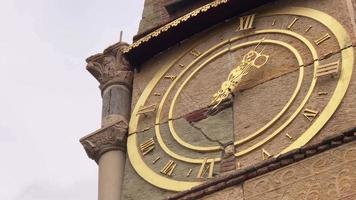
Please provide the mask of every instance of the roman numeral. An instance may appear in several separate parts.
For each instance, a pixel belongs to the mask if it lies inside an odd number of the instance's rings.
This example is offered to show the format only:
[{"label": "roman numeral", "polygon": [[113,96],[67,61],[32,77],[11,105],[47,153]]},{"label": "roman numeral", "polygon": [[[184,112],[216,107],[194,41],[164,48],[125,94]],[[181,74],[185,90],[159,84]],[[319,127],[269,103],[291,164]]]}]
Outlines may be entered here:
[{"label": "roman numeral", "polygon": [[289,31],[295,23],[299,20],[298,18],[294,18],[294,19],[289,25],[287,28]]},{"label": "roman numeral", "polygon": [[171,176],[173,172],[177,165],[174,161],[170,160],[169,160],[161,170],[160,172],[163,174],[168,175],[166,176]]},{"label": "roman numeral", "polygon": [[213,171],[215,162],[214,161],[210,162],[210,165],[207,164],[207,160],[209,159],[205,158],[201,166],[197,175],[197,178],[203,178],[208,171],[209,170],[208,178],[213,178]]},{"label": "roman numeral", "polygon": [[192,173],[193,169],[189,169],[188,174],[187,172],[186,177],[190,177],[191,173]]},{"label": "roman numeral", "polygon": [[173,81],[174,79],[175,81],[176,76],[168,75],[167,75],[163,78],[168,79],[169,79]]},{"label": "roman numeral", "polygon": [[141,146],[140,147],[141,151],[144,156],[153,150],[155,146],[155,143],[153,138],[151,138],[149,139],[143,143],[139,145]]},{"label": "roman numeral", "polygon": [[196,49],[192,49],[190,52],[190,54],[196,57],[198,57],[203,53],[201,52],[200,51]]},{"label": "roman numeral", "polygon": [[136,115],[145,114],[147,113],[156,111],[157,107],[156,109],[156,104],[152,104],[152,105],[145,106],[141,106],[138,111]]},{"label": "roman numeral", "polygon": [[320,38],[314,41],[316,45],[319,45],[327,40],[331,38],[331,37],[328,33],[326,34]]},{"label": "roman numeral", "polygon": [[288,134],[285,134],[288,139],[293,140],[293,138],[290,134],[286,133]]},{"label": "roman numeral", "polygon": [[314,76],[318,77],[331,74],[334,74],[338,73],[339,69],[339,66],[340,62],[338,61],[336,62],[331,63],[324,65],[318,66],[316,70],[316,75]]},{"label": "roman numeral", "polygon": [[158,157],[160,156],[156,157],[156,159],[151,162],[154,164],[159,160],[160,160],[160,157]]},{"label": "roman numeral", "polygon": [[272,154],[271,154],[267,151],[264,149],[262,149],[262,159],[265,160],[266,160],[272,156]]},{"label": "roman numeral", "polygon": [[238,29],[237,27],[236,32],[241,31],[247,30],[253,28],[253,25],[255,17],[256,14],[254,14],[245,16],[239,18],[240,23]]},{"label": "roman numeral", "polygon": [[304,34],[308,33],[311,29],[313,27],[311,25],[309,26],[305,29]]},{"label": "roman numeral", "polygon": [[304,117],[306,117],[309,121],[313,121],[313,120],[317,115],[318,113],[319,112],[311,109],[306,108],[308,109],[305,109],[303,113]]},{"label": "roman numeral", "polygon": [[236,167],[237,169],[241,169],[241,163],[239,162],[237,162]]}]

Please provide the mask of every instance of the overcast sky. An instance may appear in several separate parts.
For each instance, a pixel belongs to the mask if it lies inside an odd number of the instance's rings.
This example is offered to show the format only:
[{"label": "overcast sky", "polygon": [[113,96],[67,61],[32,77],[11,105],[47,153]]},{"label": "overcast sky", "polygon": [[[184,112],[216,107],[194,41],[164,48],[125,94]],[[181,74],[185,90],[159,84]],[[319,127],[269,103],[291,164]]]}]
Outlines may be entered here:
[{"label": "overcast sky", "polygon": [[97,165],[87,157],[83,148],[79,142],[79,138],[100,128],[101,99],[97,81],[85,70],[85,58],[100,52],[110,45],[118,41],[120,30],[124,30],[124,40],[131,43],[131,38],[137,31],[144,0],[0,0],[0,96],[0,200],[97,200]]}]

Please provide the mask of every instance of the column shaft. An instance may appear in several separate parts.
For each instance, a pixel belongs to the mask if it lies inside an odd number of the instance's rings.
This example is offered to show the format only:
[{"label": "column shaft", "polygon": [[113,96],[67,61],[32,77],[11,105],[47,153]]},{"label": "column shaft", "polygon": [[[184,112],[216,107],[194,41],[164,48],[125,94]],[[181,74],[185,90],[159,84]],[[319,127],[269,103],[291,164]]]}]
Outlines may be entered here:
[{"label": "column shaft", "polygon": [[120,151],[109,151],[102,155],[99,161],[99,189],[98,193],[99,197],[99,200],[119,200],[121,195],[122,181],[123,180],[125,163],[126,156],[124,152]]},{"label": "column shaft", "polygon": [[102,127],[106,127],[105,126],[119,120],[123,118],[127,120],[128,121],[130,116],[131,104],[131,91],[127,86],[123,85],[113,85],[107,88],[106,88],[104,92],[103,93],[102,116]]},{"label": "column shaft", "polygon": [[86,136],[80,140],[90,158],[94,159],[99,165],[98,173],[99,177],[98,190],[98,200],[120,200],[124,174],[124,169],[126,158],[126,142],[128,130],[128,122],[130,117],[132,85],[133,74],[129,63],[124,58],[122,51],[128,44],[120,42],[105,49],[103,53],[92,56],[87,59],[87,70],[100,82],[100,86],[102,97],[102,124],[100,129],[93,133]]}]

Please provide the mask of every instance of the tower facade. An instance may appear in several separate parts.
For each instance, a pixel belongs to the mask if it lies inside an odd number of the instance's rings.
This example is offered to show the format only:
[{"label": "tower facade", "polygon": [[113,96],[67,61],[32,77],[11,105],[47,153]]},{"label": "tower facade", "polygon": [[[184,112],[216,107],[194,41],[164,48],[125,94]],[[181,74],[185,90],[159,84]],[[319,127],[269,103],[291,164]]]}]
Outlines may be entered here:
[{"label": "tower facade", "polygon": [[136,199],[318,199],[356,199],[356,176],[353,169],[356,165],[356,85],[355,76],[356,2],[352,0],[268,0],[262,1],[248,0],[202,0],[198,1],[178,0],[146,0],[138,33],[130,45],[120,42],[87,59],[87,70],[99,81],[103,102],[102,128],[80,140],[89,156],[99,165],[99,200]]}]

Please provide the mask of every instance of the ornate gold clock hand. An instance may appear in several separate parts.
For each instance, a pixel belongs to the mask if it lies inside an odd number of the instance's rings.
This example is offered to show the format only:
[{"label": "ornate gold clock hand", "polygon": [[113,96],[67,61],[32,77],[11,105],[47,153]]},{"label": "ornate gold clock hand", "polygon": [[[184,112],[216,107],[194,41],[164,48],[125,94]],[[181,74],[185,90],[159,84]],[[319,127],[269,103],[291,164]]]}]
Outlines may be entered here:
[{"label": "ornate gold clock hand", "polygon": [[210,105],[211,107],[212,105],[214,110],[219,104],[228,98],[230,94],[233,94],[239,84],[244,76],[248,74],[252,68],[252,67],[259,68],[260,68],[266,64],[270,56],[262,54],[263,50],[261,52],[257,52],[256,49],[258,46],[262,41],[255,47],[255,49],[250,51],[245,55],[244,55],[243,59],[239,65],[237,65],[237,67],[231,71],[229,75],[227,80],[222,84],[220,90],[216,93],[213,96],[213,100]]}]

